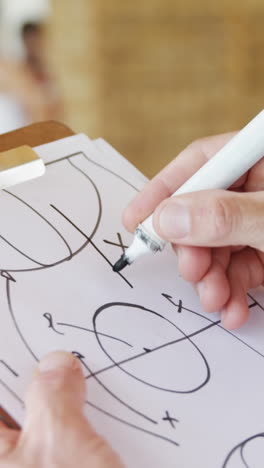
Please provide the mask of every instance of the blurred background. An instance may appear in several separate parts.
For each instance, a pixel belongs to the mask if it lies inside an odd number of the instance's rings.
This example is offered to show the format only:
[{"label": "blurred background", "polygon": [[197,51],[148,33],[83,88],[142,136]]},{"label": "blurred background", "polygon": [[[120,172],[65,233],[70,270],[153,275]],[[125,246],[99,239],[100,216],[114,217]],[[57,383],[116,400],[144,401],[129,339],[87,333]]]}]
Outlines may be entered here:
[{"label": "blurred background", "polygon": [[[124,0],[0,0],[1,61],[0,66],[0,131],[32,121],[58,118],[77,132],[84,132],[92,138],[103,137],[150,178],[193,140],[203,136],[238,129],[264,107],[264,36],[263,32],[264,10],[263,0],[223,0],[217,3],[210,0],[136,0],[131,2]],[[7,114],[12,117],[8,122]]]}]

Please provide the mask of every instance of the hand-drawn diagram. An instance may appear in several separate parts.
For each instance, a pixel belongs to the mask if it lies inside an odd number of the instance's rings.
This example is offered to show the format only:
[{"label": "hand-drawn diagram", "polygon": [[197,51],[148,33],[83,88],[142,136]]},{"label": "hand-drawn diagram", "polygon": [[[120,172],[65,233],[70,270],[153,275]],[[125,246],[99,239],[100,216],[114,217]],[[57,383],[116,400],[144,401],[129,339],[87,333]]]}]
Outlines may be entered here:
[{"label": "hand-drawn diagram", "polygon": [[[260,468],[263,466],[264,454],[264,433],[260,433],[252,436],[246,439],[233,448],[224,461],[223,468]],[[258,455],[256,456],[256,451]],[[262,457],[260,454],[261,451]]]},{"label": "hand-drawn diagram", "polygon": [[[127,186],[128,198],[138,189],[123,178],[90,159],[82,152],[47,163],[47,176],[51,180],[48,198],[45,184],[36,191],[36,197],[30,197],[23,187],[5,191],[0,206],[7,213],[14,208],[20,215],[18,237],[8,216],[0,235],[0,282],[6,293],[6,314],[32,361],[38,361],[41,355],[56,347],[64,348],[74,353],[81,361],[87,381],[106,399],[106,405],[95,398],[96,392],[87,401],[87,406],[116,422],[176,447],[181,447],[180,429],[182,421],[178,405],[167,407],[167,394],[184,398],[203,390],[214,378],[209,357],[197,342],[211,330],[262,358],[263,353],[237,335],[222,328],[219,320],[213,319],[187,307],[184,301],[176,291],[175,296],[163,289],[155,290],[154,307],[136,301],[138,285],[130,271],[116,274],[111,271],[114,261],[127,246],[127,241],[120,231],[120,212],[112,213],[109,192],[113,183]],[[108,291],[120,291],[121,298],[129,295],[130,299],[101,302],[96,284],[102,267],[106,275],[99,287]],[[0,363],[15,379],[19,378],[19,373],[3,359]],[[150,400],[159,400],[155,414],[146,404],[146,395],[151,395]],[[142,395],[142,399],[128,397],[127,392],[121,390],[134,385],[136,395]],[[112,229],[105,234],[109,217],[104,217],[104,210],[111,212]],[[0,379],[0,384],[9,389],[13,396],[22,401],[10,385]],[[250,308],[263,307],[258,301],[251,297]],[[58,164],[60,168],[60,194],[56,186]],[[90,262],[96,270],[94,257],[99,264],[98,271],[89,270]],[[104,252],[106,247],[113,249],[113,258]],[[137,331],[144,322],[144,339]],[[79,190],[68,196],[71,185]],[[222,468],[229,468],[228,458]],[[75,302],[81,310],[76,311]],[[109,400],[114,409],[109,409]],[[170,367],[173,359],[173,373]],[[184,355],[184,368],[181,360]],[[99,357],[91,360],[92,355]],[[99,189],[98,180],[102,181]],[[40,341],[39,336],[46,337]]]}]

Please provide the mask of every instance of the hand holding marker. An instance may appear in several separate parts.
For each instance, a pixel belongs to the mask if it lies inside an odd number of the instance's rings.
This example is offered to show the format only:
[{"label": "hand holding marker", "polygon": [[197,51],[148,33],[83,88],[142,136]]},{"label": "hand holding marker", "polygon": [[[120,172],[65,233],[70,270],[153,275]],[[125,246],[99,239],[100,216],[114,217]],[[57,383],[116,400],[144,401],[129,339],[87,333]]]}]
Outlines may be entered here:
[{"label": "hand holding marker", "polygon": [[[205,138],[191,144],[171,163],[156,176],[130,204],[124,214],[124,225],[131,231],[136,230],[134,241],[114,267],[117,272],[145,253],[158,251],[164,248],[165,240],[171,242],[174,249],[181,253],[178,257],[179,269],[182,276],[196,285],[204,308],[208,312],[222,309],[222,320],[227,328],[235,328],[243,323],[248,315],[246,292],[251,288],[263,283],[264,279],[264,190],[264,113],[263,111],[238,134],[228,134]],[[214,189],[225,189],[231,186],[231,191]],[[243,249],[239,245],[251,246]]]}]

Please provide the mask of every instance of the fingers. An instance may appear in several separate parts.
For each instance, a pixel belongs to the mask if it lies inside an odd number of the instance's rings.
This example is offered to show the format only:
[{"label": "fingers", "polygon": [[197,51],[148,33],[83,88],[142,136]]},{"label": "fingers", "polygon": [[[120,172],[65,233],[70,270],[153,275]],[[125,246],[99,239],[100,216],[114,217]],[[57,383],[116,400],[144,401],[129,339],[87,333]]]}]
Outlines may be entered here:
[{"label": "fingers", "polygon": [[249,171],[247,180],[244,186],[244,190],[247,192],[253,192],[260,191],[264,190],[264,158],[263,158]]},{"label": "fingers", "polygon": [[193,174],[210,158],[228,142],[235,134],[236,132],[210,137],[195,141],[184,150],[167,166],[156,176],[153,178],[128,206],[123,215],[123,222],[126,228],[131,232],[135,230],[136,226],[152,213],[157,206],[166,198],[170,196]]},{"label": "fingers", "polygon": [[177,255],[178,261],[178,269],[181,276],[187,281],[192,283],[196,283],[202,279],[208,270],[211,264],[211,249],[203,247],[181,246],[174,245],[173,247]]},{"label": "fingers", "polygon": [[82,412],[85,399],[85,385],[80,363],[71,353],[60,352],[56,352],[48,355],[40,362],[35,372],[33,380],[26,396],[27,419],[28,423],[35,422],[43,424],[43,413],[49,413],[49,418],[68,418],[69,412]]},{"label": "fingers", "polygon": [[69,466],[106,468],[107,467],[120,468],[121,464],[118,458],[113,452],[109,446],[95,431],[86,419],[83,413],[83,408],[85,400],[85,382],[79,361],[71,354],[63,352],[56,352],[48,355],[39,363],[26,397],[26,421],[19,440],[16,452],[19,460],[23,460],[24,466]]},{"label": "fingers", "polygon": [[160,236],[166,240],[176,244],[215,247],[234,245],[249,245],[258,249],[264,252],[264,239],[263,235],[264,227],[264,192],[248,193],[242,193],[220,190],[208,190],[206,191],[195,192],[195,196],[191,193],[170,198],[162,203],[157,209],[154,214],[153,219],[154,228]]},{"label": "fingers", "polygon": [[230,296],[230,288],[227,276],[226,271],[230,258],[230,248],[216,248],[218,249],[213,249],[212,254],[211,264],[208,270],[196,286],[197,292],[198,292],[203,309],[207,312],[216,312],[223,308]]},{"label": "fingers", "polygon": [[41,446],[45,447],[50,452],[56,449],[55,445],[64,437],[64,431],[75,425],[79,426],[79,422],[83,420],[82,412],[85,399],[85,385],[83,376],[79,361],[71,354],[63,352],[56,352],[48,355],[40,362],[36,370],[31,384],[26,395],[25,403],[26,405],[26,417],[25,424],[23,429],[20,443],[27,447],[34,448]]},{"label": "fingers", "polygon": [[264,280],[264,266],[257,253],[252,249],[248,248],[240,252],[232,254],[232,259],[228,271],[228,278],[230,286],[230,297],[221,314],[221,320],[224,327],[228,329],[234,329],[243,325],[248,318],[249,312],[247,301],[247,293],[251,288],[255,288],[262,284]]},{"label": "fingers", "polygon": [[16,445],[19,436],[19,432],[15,430],[12,430],[6,427],[4,423],[0,420],[0,463],[2,458],[12,451]]}]

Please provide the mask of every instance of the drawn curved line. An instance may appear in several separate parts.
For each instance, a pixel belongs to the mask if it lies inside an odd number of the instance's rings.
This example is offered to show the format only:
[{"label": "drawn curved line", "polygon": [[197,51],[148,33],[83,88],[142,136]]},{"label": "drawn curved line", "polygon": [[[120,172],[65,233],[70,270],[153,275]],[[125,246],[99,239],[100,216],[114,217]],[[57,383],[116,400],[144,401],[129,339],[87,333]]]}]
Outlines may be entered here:
[{"label": "drawn curved line", "polygon": [[22,407],[24,407],[24,403],[22,399],[8,386],[5,382],[0,379],[0,385],[2,385],[5,390],[6,390],[20,403]]},{"label": "drawn curved line", "polygon": [[[244,450],[246,446],[248,443],[248,441],[244,441],[246,442],[243,442],[240,448],[240,455],[243,462],[245,466],[245,468],[250,468],[250,467],[247,463],[245,459]],[[264,432],[263,434],[259,434],[258,437],[264,438]]]},{"label": "drawn curved line", "polygon": [[[252,351],[262,357],[264,357],[264,354],[263,354],[259,351],[250,345],[245,341],[239,337],[229,330],[225,329],[220,323],[220,319],[219,321],[215,321],[211,319],[210,318],[190,309],[186,308],[185,306],[181,305],[182,310],[184,310],[202,318],[211,323],[215,325],[223,331],[230,335],[237,340],[243,344],[247,347]],[[173,306],[177,307],[180,305],[179,304],[169,301]],[[261,305],[257,303],[260,307],[264,310],[261,306]],[[247,296],[251,297],[249,294]]]},{"label": "drawn curved line", "polygon": [[[65,160],[69,162],[72,166],[86,177],[91,183],[95,189],[98,199],[99,207],[102,211],[102,206],[100,194],[98,189],[96,185],[92,179],[69,159],[81,155],[90,163],[113,175],[125,183],[132,188],[137,192],[140,190],[120,175],[98,163],[89,158],[84,152],[80,151],[50,162],[46,163],[46,166],[54,164]],[[51,268],[70,260],[81,252],[89,243],[96,233],[101,220],[102,212],[103,211],[99,212],[97,221],[94,229],[90,235],[88,236],[89,238],[78,250],[65,258],[51,264],[46,265],[40,264],[41,266],[37,268],[19,269],[8,269],[8,271],[15,273],[15,272],[20,273],[37,271],[48,268]],[[29,205],[28,205],[32,210],[36,212],[40,217],[42,216],[39,212]],[[56,228],[50,223],[54,230],[56,231]],[[26,204],[26,202],[21,199],[22,203]],[[58,230],[58,234],[62,237],[59,232]],[[29,258],[30,260],[34,261],[33,259]],[[9,192],[14,196],[16,195]],[[20,255],[23,255],[22,251]]]},{"label": "drawn curved line", "polygon": [[121,418],[112,414],[109,412],[88,401],[85,402],[85,403],[103,414],[119,422],[129,427],[140,431],[146,434],[150,435],[174,445],[179,447],[179,443],[173,440],[166,437],[145,429]]},{"label": "drawn curved line", "polygon": [[53,322],[53,318],[51,314],[47,312],[43,314],[43,317],[47,320],[49,324],[49,328],[55,332],[55,333],[60,335],[64,335],[65,334],[61,332],[56,329]]},{"label": "drawn curved line", "polygon": [[11,301],[10,286],[10,280],[7,279],[6,282],[6,292],[9,310],[15,329],[16,329],[19,336],[27,349],[36,362],[40,362],[39,361],[37,357],[32,350],[25,339],[19,327],[15,318],[13,310]]},{"label": "drawn curved line", "polygon": [[85,158],[88,161],[96,166],[113,175],[124,182],[132,188],[138,192],[139,192],[139,188],[138,190],[135,186],[120,175],[113,171],[94,161],[90,158],[83,152],[82,152],[78,154],[82,154]]},{"label": "drawn curved line", "polygon": [[117,173],[95,161],[87,156],[85,152],[81,151],[78,151],[78,152],[70,154],[70,155],[62,157],[46,163],[44,164],[47,166],[75,157],[81,155],[85,157],[85,159],[94,165],[113,175],[124,182],[132,188],[138,192],[141,190],[136,187],[130,182]]},{"label": "drawn curved line", "polygon": [[[177,343],[185,341],[204,332],[218,324],[218,322],[213,322],[205,327],[204,327],[195,331],[188,335],[185,335],[182,337],[163,344],[160,347],[149,350],[148,349],[148,353],[154,352],[157,350],[170,346],[177,344]],[[92,377],[105,372],[106,371],[110,370],[116,367],[116,364],[114,363],[99,370],[93,373],[91,376],[87,377],[88,378]],[[141,356],[146,355],[146,352],[142,353],[138,353],[140,354],[132,356],[129,358],[127,358],[118,362],[119,365],[129,362],[141,357]]]},{"label": "drawn curved line", "polygon": [[36,264],[42,266],[40,267],[45,267],[46,265],[35,260],[23,252],[15,246],[3,236],[1,235],[0,234],[0,238],[12,248],[24,257]]},{"label": "drawn curved line", "polygon": [[[122,405],[139,416],[144,418],[146,420],[154,424],[158,424],[159,423],[155,420],[146,415],[140,411],[137,410],[127,403],[125,402],[111,391],[111,390],[96,377],[94,377],[97,383],[110,395]],[[82,360],[82,362],[84,366],[89,373],[92,374],[92,371],[90,367]]]},{"label": "drawn curved line", "polygon": [[3,360],[1,358],[0,363],[1,367],[2,366],[12,374],[14,375],[12,376],[19,377],[18,373],[9,365]]},{"label": "drawn curved line", "polygon": [[102,205],[101,196],[99,191],[94,181],[81,169],[77,166],[69,159],[68,158],[68,163],[84,176],[84,177],[88,179],[91,184],[94,188],[95,191],[97,195],[99,206],[99,216],[101,219],[102,213]]},{"label": "drawn curved line", "polygon": [[[7,272],[18,273],[23,273],[37,271],[54,267],[63,263],[70,260],[81,252],[85,248],[86,248],[89,243],[96,233],[100,224],[102,215],[102,203],[100,194],[94,182],[90,178],[89,176],[82,171],[69,161],[68,161],[71,165],[90,181],[95,190],[97,196],[99,209],[97,218],[96,223],[92,232],[89,236],[85,235],[86,240],[82,246],[74,252],[71,251],[71,254],[68,256],[51,264],[41,266],[37,268],[12,269],[8,269]],[[37,214],[41,215],[35,210]],[[21,252],[22,255],[26,255],[24,254]],[[52,208],[54,206],[50,205]],[[59,210],[56,211],[60,213]],[[68,219],[65,217],[66,221]],[[56,230],[54,226],[52,227]]]},{"label": "drawn curved line", "polygon": [[246,444],[245,443],[241,445],[240,450],[240,456],[243,463],[245,467],[246,468],[250,468],[245,459],[244,452],[244,448]]},{"label": "drawn curved line", "polygon": [[[64,326],[78,329],[82,330],[95,334],[95,332],[93,329],[89,329],[84,327],[79,326],[70,324],[69,323],[57,322],[57,325],[62,326]],[[102,333],[98,333],[98,334],[113,340],[115,340],[124,344],[130,347],[133,347],[133,345],[132,345],[126,341],[108,334]]]},{"label": "drawn curved line", "polygon": [[[69,256],[71,259],[72,255],[72,250],[70,246],[66,240],[56,227],[52,225],[53,224],[49,221],[40,213],[34,208],[25,201],[18,196],[9,191],[5,189],[4,192],[13,197],[23,204],[33,212],[39,217],[48,225],[50,226],[52,230],[56,232],[56,233],[61,239],[69,252]],[[47,265],[37,262],[35,262],[42,266]]]},{"label": "drawn curved line", "polygon": [[[240,449],[242,445],[244,447],[247,443],[255,439],[260,437],[263,438],[264,436],[264,432],[253,435],[235,446],[229,453],[225,459],[223,464],[222,467],[223,468],[228,468],[228,464],[231,458],[237,449]],[[249,468],[247,464],[246,463],[246,467]],[[242,460],[244,463],[243,459],[242,457]]]},{"label": "drawn curved line", "polygon": [[[168,319],[164,317],[160,314],[150,309],[144,307],[137,304],[126,303],[120,302],[112,302],[104,305],[98,308],[94,314],[93,319],[93,324],[96,335],[97,341],[100,348],[106,355],[114,365],[113,367],[117,367],[123,372],[138,381],[146,385],[159,390],[172,393],[182,394],[186,394],[193,393],[197,391],[206,385],[210,379],[210,369],[207,361],[204,355],[197,345],[191,340],[189,336],[184,333],[181,329]],[[101,312],[105,311],[105,310],[115,306],[135,308],[142,310],[157,316],[173,326],[175,328],[193,345],[200,355],[204,363],[206,370],[206,376],[204,380],[201,384],[190,390],[174,390],[166,388],[161,387],[150,383],[138,377],[121,367],[120,363],[116,362],[106,350],[97,335],[96,321]],[[149,353],[143,352],[126,359],[122,361],[122,364],[129,362],[133,360],[147,356],[166,347],[177,344],[175,342],[183,341],[183,337],[182,339],[173,340],[170,342],[165,343],[152,349]],[[92,374],[86,378],[96,377]]]},{"label": "drawn curved line", "polygon": [[[87,239],[92,246],[106,262],[109,265],[113,268],[113,265],[103,252],[101,251],[91,239],[92,238],[88,238],[86,234],[69,218],[56,207],[53,205],[49,205],[51,206],[64,218],[80,233]],[[122,273],[118,272],[116,272],[126,283],[126,284],[132,288],[133,288],[133,286]]]}]

